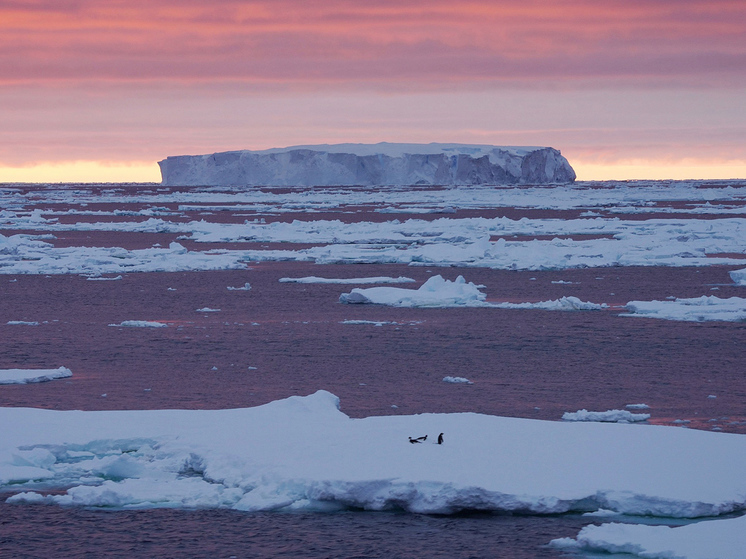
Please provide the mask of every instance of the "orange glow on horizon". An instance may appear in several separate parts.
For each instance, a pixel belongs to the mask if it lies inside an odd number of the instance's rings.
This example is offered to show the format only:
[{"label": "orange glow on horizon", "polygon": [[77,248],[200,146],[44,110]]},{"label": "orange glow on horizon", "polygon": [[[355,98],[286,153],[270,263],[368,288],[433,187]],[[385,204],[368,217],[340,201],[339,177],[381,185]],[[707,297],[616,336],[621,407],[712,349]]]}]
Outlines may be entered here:
[{"label": "orange glow on horizon", "polygon": [[[636,180],[709,180],[746,179],[746,161],[724,161],[690,160],[675,161],[635,160],[607,163],[596,163],[579,160],[570,162],[577,174],[577,181]],[[21,167],[0,166],[0,183],[98,183],[161,182],[161,177],[157,163],[139,161],[127,162],[76,161],[75,162],[43,163]]]}]

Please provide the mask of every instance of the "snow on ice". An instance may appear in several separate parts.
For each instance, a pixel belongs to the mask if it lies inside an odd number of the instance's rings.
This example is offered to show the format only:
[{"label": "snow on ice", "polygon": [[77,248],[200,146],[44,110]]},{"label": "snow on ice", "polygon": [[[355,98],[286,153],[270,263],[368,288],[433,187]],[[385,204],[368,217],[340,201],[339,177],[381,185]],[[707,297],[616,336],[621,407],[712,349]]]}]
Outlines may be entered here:
[{"label": "snow on ice", "polygon": [[442,381],[447,383],[460,384],[473,384],[473,382],[466,378],[462,377],[447,376],[442,379]]},{"label": "snow on ice", "polygon": [[485,301],[486,295],[479,290],[482,286],[478,286],[471,282],[467,283],[463,276],[459,276],[453,281],[444,279],[441,275],[434,275],[417,289],[396,288],[392,287],[355,288],[349,293],[345,293],[340,296],[340,302],[350,304],[376,304],[400,307],[431,307],[435,308],[460,307],[483,307],[509,309],[575,310],[601,310],[609,305],[584,302],[576,297],[566,297],[556,300],[533,303],[498,303]]},{"label": "snow on ice", "polygon": [[[68,369],[64,367],[60,367],[56,369],[0,369],[0,384],[22,384],[44,382],[72,376],[72,372]],[[5,423],[6,427],[11,424]]]},{"label": "snow on ice", "polygon": [[[353,419],[340,412],[338,399],[325,390],[306,397],[293,397],[246,410],[60,411],[22,408],[0,408],[0,423],[15,426],[0,438],[0,482],[4,491],[23,492],[9,498],[8,502],[43,502],[70,505],[131,508],[180,507],[229,508],[250,511],[289,510],[335,510],[353,508],[447,514],[465,510],[503,511],[543,514],[608,510],[622,514],[682,518],[718,516],[746,509],[746,480],[741,467],[746,459],[746,440],[743,436],[659,426],[541,421],[464,413],[387,416]],[[446,433],[446,444],[409,445],[408,436]]]},{"label": "snow on ice", "polygon": [[312,276],[295,278],[284,277],[279,279],[279,282],[284,283],[324,284],[388,284],[411,283],[416,280],[406,277],[400,276],[396,278],[382,276],[358,278],[325,278]]},{"label": "snow on ice", "polygon": [[629,313],[624,313],[620,316],[653,318],[682,321],[728,321],[733,322],[746,320],[746,299],[738,297],[723,299],[713,296],[702,296],[697,298],[689,298],[664,301],[631,301],[625,306]]},{"label": "snow on ice", "polygon": [[628,423],[647,421],[650,417],[650,414],[638,413],[639,414],[632,413],[626,410],[610,410],[603,412],[593,412],[583,409],[576,412],[565,412],[561,418],[565,421],[594,422],[605,422]]},{"label": "snow on ice", "polygon": [[109,326],[116,327],[134,327],[153,328],[157,328],[168,327],[168,324],[161,322],[152,321],[132,320],[125,320],[118,324],[109,324]]},{"label": "snow on ice", "polygon": [[746,548],[746,516],[735,518],[703,521],[679,527],[655,526],[637,524],[609,523],[601,525],[590,525],[583,528],[575,539],[566,538],[551,541],[553,547],[570,551],[582,551],[594,553],[622,553],[650,559],[743,559]]}]

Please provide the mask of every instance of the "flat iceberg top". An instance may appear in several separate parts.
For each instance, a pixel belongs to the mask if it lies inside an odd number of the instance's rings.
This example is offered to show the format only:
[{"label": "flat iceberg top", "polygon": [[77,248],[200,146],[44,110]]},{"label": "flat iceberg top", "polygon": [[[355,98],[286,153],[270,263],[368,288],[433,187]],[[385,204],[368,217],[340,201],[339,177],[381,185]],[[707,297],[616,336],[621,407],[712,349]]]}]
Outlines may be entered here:
[{"label": "flat iceberg top", "polygon": [[415,143],[399,143],[382,142],[374,144],[352,143],[305,145],[300,145],[260,150],[236,150],[236,152],[243,152],[259,154],[277,154],[300,150],[306,150],[326,153],[349,154],[360,156],[385,155],[391,157],[401,157],[408,154],[429,155],[439,154],[454,155],[464,154],[474,157],[482,157],[496,151],[506,152],[512,155],[522,156],[531,152],[547,148],[549,146],[501,146],[482,144],[438,143],[419,144]]}]

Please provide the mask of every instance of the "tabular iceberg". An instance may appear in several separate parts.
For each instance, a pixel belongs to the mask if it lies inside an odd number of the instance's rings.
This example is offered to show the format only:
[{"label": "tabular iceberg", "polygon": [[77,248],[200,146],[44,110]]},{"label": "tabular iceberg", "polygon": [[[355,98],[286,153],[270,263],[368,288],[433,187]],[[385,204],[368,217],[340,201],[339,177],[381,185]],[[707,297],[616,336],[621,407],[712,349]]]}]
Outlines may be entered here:
[{"label": "tabular iceberg", "polygon": [[171,156],[159,162],[164,186],[368,186],[403,185],[479,185],[572,183],[576,177],[574,170],[558,150],[550,147],[501,147],[488,145],[446,144],[437,143],[421,144],[380,143],[297,146],[259,151],[244,150],[192,156]]}]

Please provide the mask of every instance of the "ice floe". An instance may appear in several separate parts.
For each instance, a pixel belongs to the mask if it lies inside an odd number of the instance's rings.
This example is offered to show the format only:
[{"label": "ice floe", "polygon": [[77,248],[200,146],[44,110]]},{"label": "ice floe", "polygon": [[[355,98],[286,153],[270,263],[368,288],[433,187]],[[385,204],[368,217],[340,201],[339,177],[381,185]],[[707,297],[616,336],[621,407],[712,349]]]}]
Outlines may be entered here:
[{"label": "ice floe", "polygon": [[650,414],[640,413],[635,414],[626,410],[609,410],[602,412],[596,412],[583,409],[576,412],[565,412],[561,418],[565,421],[594,422],[605,422],[628,423],[647,421],[651,416]]},{"label": "ice floe", "polygon": [[442,381],[447,383],[460,384],[473,384],[473,382],[468,379],[463,377],[447,376],[442,379]]},{"label": "ice floe", "polygon": [[739,269],[741,270],[736,270],[729,272],[731,279],[737,284],[746,286],[746,269]]},{"label": "ice floe", "polygon": [[15,321],[11,320],[6,323],[8,325],[15,325],[34,326],[38,326],[40,322],[36,321]]},{"label": "ice floe", "polygon": [[0,384],[22,384],[44,382],[72,376],[71,370],[64,367],[60,367],[56,369],[0,369]]},{"label": "ice floe", "polygon": [[[384,416],[353,419],[340,412],[338,398],[321,390],[311,396],[290,398],[254,408],[224,410],[62,411],[22,408],[0,408],[0,424],[15,426],[0,437],[0,481],[3,491],[24,492],[9,500],[106,507],[204,507],[246,510],[335,510],[351,508],[449,514],[464,510],[504,511],[543,514],[608,510],[623,514],[689,518],[721,515],[746,509],[746,478],[742,475],[746,453],[746,437],[673,427],[529,420],[465,413]],[[407,438],[432,435],[424,444],[411,445]],[[429,442],[439,433],[446,433],[443,446]]]},{"label": "ice floe", "polygon": [[576,297],[565,297],[555,300],[531,303],[487,302],[485,294],[480,291],[481,287],[465,280],[463,276],[459,276],[453,281],[445,279],[439,275],[434,275],[417,289],[387,287],[355,288],[349,293],[345,293],[340,296],[340,302],[350,304],[374,304],[401,307],[428,307],[437,308],[460,307],[482,307],[508,309],[575,310],[601,310],[609,305],[584,302]]},{"label": "ice floe", "polygon": [[239,287],[228,286],[226,290],[233,291],[247,291],[251,290],[251,286],[249,282],[246,282],[243,286]]},{"label": "ice floe", "polygon": [[157,328],[168,327],[168,324],[161,322],[153,321],[131,320],[125,320],[118,324],[109,324],[109,326],[116,327],[132,327],[153,328]]},{"label": "ice floe", "polygon": [[552,546],[560,549],[598,553],[626,554],[647,559],[743,559],[746,548],[746,515],[736,518],[703,521],[677,527],[611,523],[585,526],[575,539],[569,538],[556,539],[551,542]]},{"label": "ice floe", "polygon": [[663,301],[632,301],[626,304],[626,308],[629,312],[621,314],[622,316],[653,318],[682,321],[726,321],[733,322],[746,320],[746,299],[738,297],[724,299],[713,296],[703,296],[696,298],[688,298]]},{"label": "ice floe", "polygon": [[439,275],[431,276],[422,286],[415,290],[410,289],[386,287],[356,288],[349,293],[340,295],[340,302],[352,304],[368,303],[402,307],[454,307],[485,306],[486,295],[480,291],[478,286],[471,282],[467,283],[463,276],[459,276],[453,281],[447,280]]},{"label": "ice floe", "polygon": [[411,278],[400,276],[396,278],[392,277],[381,276],[358,278],[325,278],[312,276],[295,278],[286,277],[280,278],[278,282],[285,283],[323,284],[390,284],[411,283],[417,281]]}]

